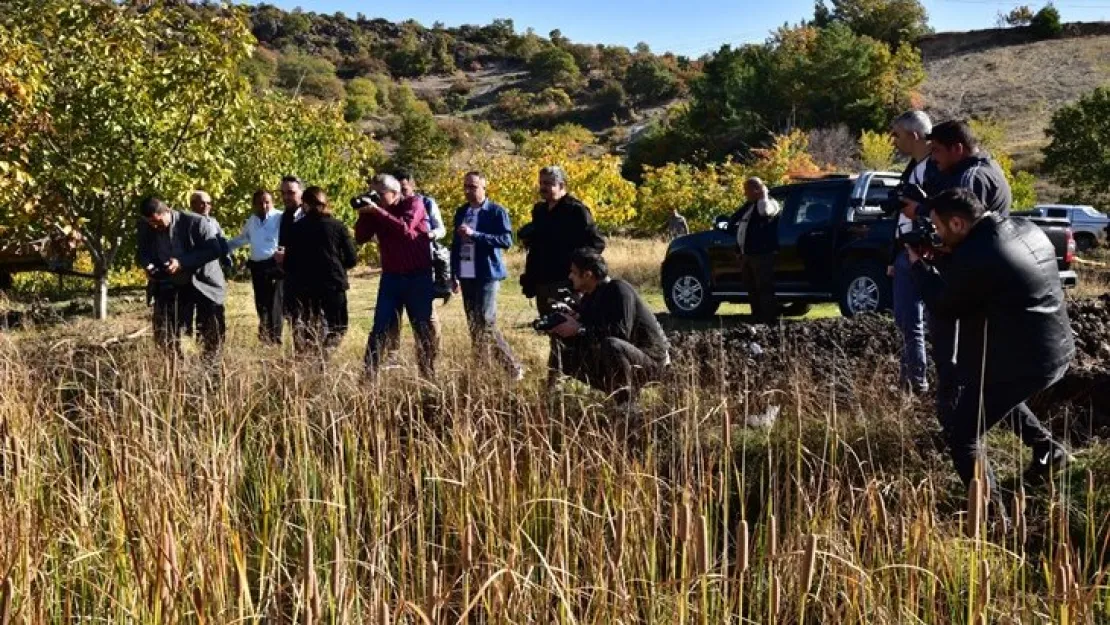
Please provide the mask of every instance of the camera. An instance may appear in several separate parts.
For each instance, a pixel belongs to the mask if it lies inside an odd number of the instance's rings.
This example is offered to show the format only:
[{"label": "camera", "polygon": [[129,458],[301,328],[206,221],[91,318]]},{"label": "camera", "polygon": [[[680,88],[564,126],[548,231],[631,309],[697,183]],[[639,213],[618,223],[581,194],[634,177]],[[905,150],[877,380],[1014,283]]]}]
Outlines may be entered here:
[{"label": "camera", "polygon": [[911,183],[901,183],[896,186],[888,193],[888,197],[880,203],[880,207],[886,216],[890,216],[900,212],[906,200],[914,202],[920,205],[926,201],[927,195],[919,185]]},{"label": "camera", "polygon": [[171,276],[164,265],[149,264],[145,269],[149,280],[154,281],[166,281],[171,279]]},{"label": "camera", "polygon": [[356,210],[368,207],[372,204],[380,206],[381,204],[381,196],[375,191],[371,191],[367,194],[356,196],[350,200],[350,206]]},{"label": "camera", "polygon": [[532,326],[535,331],[541,333],[546,333],[567,320],[567,315],[577,310],[578,302],[574,295],[569,289],[564,288],[557,291],[556,300],[552,305],[552,311],[532,321]]}]

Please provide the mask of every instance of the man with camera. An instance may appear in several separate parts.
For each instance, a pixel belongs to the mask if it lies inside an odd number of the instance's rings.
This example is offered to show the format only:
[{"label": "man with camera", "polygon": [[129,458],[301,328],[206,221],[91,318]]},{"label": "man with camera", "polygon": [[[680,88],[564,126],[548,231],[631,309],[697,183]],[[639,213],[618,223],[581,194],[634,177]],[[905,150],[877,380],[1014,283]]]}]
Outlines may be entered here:
[{"label": "man with camera", "polygon": [[[894,317],[903,339],[900,372],[900,386],[917,394],[928,392],[924,304],[912,276],[904,243],[921,232],[915,220],[899,213],[897,222],[891,264],[886,272],[893,280],[893,307]],[[900,189],[910,185],[924,187],[937,175],[936,164],[930,157],[931,146],[927,136],[933,129],[929,116],[921,111],[908,111],[893,121],[891,132],[896,148],[910,159],[902,174]]]},{"label": "man with camera", "polygon": [[489,349],[500,363],[507,368],[515,382],[523,379],[523,369],[496,325],[497,295],[501,282],[507,274],[502,252],[512,245],[512,231],[509,215],[506,209],[488,198],[486,194],[486,179],[480,171],[470,171],[464,177],[463,186],[467,202],[455,211],[453,222],[455,234],[451,244],[451,272],[454,278],[454,289],[461,289],[464,309],[476,353]]},{"label": "man with camera", "polygon": [[393,326],[399,324],[402,309],[406,310],[416,336],[416,353],[422,376],[433,378],[436,346],[431,325],[433,290],[432,268],[428,246],[428,225],[423,203],[416,197],[403,198],[400,184],[394,176],[382,174],[374,177],[371,194],[353,199],[351,204],[360,213],[355,225],[355,240],[361,244],[377,238],[382,272],[379,284],[372,331],[369,336],[365,357],[366,372],[374,377],[379,369],[382,353],[393,348],[388,345],[388,336]]},{"label": "man with camera", "polygon": [[562,344],[561,372],[613,395],[618,404],[627,406],[634,401],[638,387],[651,380],[658,379],[669,362],[667,339],[655,316],[629,283],[610,277],[607,264],[599,252],[589,248],[576,251],[571,256],[569,278],[575,292],[582,296],[576,307],[562,306],[553,312],[560,317],[552,319],[542,317],[537,323],[538,328],[545,329]]},{"label": "man with camera", "polygon": [[[450,263],[450,252],[439,243],[446,235],[446,226],[437,203],[432,197],[418,192],[413,174],[407,170],[402,169],[395,172],[394,177],[400,182],[402,197],[406,199],[414,197],[420,200],[424,206],[428,228],[429,251],[433,272],[434,298],[442,298],[445,303],[451,294]],[[438,316],[433,305],[430,327],[433,334],[433,339],[438,347],[440,343],[440,324]],[[399,323],[389,335],[390,350],[396,349],[400,342],[400,327]]]},{"label": "man with camera", "polygon": [[199,215],[172,210],[158,198],[150,197],[141,202],[137,241],[137,259],[148,275],[153,296],[153,328],[156,341],[180,356],[180,338],[188,310],[194,309],[198,332],[205,355],[210,358],[218,354],[226,329],[224,311],[227,286],[218,260],[228,253],[227,244],[210,221]]},{"label": "man with camera", "polygon": [[[930,154],[938,169],[938,175],[926,180],[925,190],[930,197],[948,189],[964,188],[970,190],[988,212],[1004,217],[1009,215],[1012,199],[1011,190],[999,165],[980,150],[977,139],[966,122],[952,120],[935,125],[926,137],[930,142]],[[933,345],[933,358],[937,368],[937,390],[936,399],[939,407],[954,402],[955,382],[955,366],[958,326],[957,320],[929,306],[926,299],[926,306],[929,313],[929,328]],[[919,214],[917,202],[906,201],[903,214],[909,218],[928,217],[927,208]],[[937,259],[937,268],[944,273],[946,260],[942,253]]]},{"label": "man with camera", "polygon": [[955,368],[955,386],[950,403],[940,405],[939,416],[956,470],[966,485],[974,477],[978,461],[992,493],[997,495],[989,465],[981,450],[980,439],[990,428],[1007,417],[1011,427],[1033,451],[1033,461],[1026,473],[1027,481],[1034,481],[1068,460],[1068,455],[1024,403],[1029,397],[1053,384],[1063,376],[1075,352],[1052,242],[1037,226],[1023,219],[1010,219],[988,211],[971,190],[961,187],[941,192],[926,201],[938,237],[949,252],[940,271],[914,248],[906,249],[913,273],[926,304],[935,313],[958,321],[958,355]]},{"label": "man with camera", "polygon": [[[542,201],[534,205],[531,215],[532,221],[519,230],[518,238],[527,251],[524,273],[519,277],[524,296],[535,299],[540,316],[550,313],[560,291],[569,286],[567,278],[571,265],[571,257],[575,250],[586,248],[600,254],[605,249],[605,241],[600,233],[589,208],[568,192],[566,172],[560,166],[547,166],[539,172],[539,191]],[[553,340],[549,364],[549,385],[555,383],[558,369],[559,343]]]}]

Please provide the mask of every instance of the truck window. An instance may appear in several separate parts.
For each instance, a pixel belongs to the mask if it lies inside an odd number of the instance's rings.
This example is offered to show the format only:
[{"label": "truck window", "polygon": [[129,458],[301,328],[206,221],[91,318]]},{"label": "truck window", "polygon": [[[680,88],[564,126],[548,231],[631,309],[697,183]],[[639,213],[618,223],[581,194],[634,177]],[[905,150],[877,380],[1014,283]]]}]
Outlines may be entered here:
[{"label": "truck window", "polygon": [[834,219],[834,208],[839,205],[845,190],[831,187],[814,187],[799,190],[785,208],[783,218],[790,227],[803,230],[807,230],[814,226],[829,224]]},{"label": "truck window", "polygon": [[1050,208],[1046,210],[1046,217],[1053,218],[1065,218],[1065,219],[1069,217],[1067,209],[1059,208]]}]

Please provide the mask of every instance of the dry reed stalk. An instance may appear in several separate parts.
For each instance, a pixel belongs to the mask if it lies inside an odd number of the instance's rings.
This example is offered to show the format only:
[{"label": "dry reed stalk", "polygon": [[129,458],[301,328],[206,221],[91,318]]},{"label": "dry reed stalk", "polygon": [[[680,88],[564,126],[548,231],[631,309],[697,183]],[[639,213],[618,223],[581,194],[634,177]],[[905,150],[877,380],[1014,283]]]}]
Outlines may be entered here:
[{"label": "dry reed stalk", "polygon": [[706,575],[709,570],[709,564],[710,560],[708,534],[708,518],[703,514],[694,520],[694,547],[696,551],[695,556],[695,573],[700,576]]},{"label": "dry reed stalk", "polygon": [[771,612],[770,619],[772,623],[777,622],[777,615],[781,612],[782,591],[781,578],[777,575],[772,576],[771,594],[771,599],[770,608]]},{"label": "dry reed stalk", "polygon": [[741,520],[738,525],[736,541],[737,541],[736,568],[738,575],[747,572],[749,565],[749,529],[747,520]]},{"label": "dry reed stalk", "polygon": [[315,559],[313,535],[309,529],[306,534],[302,566],[304,571],[303,594],[305,606],[304,611],[304,625],[315,625],[321,618],[321,599],[319,593],[318,582],[314,565]]},{"label": "dry reed stalk", "polygon": [[768,536],[767,557],[769,562],[773,563],[777,554],[777,525],[776,516],[770,513],[768,523]]},{"label": "dry reed stalk", "polygon": [[974,477],[970,482],[967,507],[967,525],[966,532],[969,537],[974,539],[978,539],[980,535],[980,527],[982,522],[983,510],[983,491],[979,477]]},{"label": "dry reed stalk", "polygon": [[801,578],[804,582],[803,590],[805,594],[809,593],[813,584],[815,574],[818,537],[816,534],[810,534],[808,540],[802,565]]},{"label": "dry reed stalk", "polygon": [[0,625],[10,625],[13,617],[12,610],[13,597],[14,593],[12,578],[6,575],[0,586]]},{"label": "dry reed stalk", "polygon": [[978,620],[981,625],[988,625],[989,621],[988,616],[988,609],[991,598],[991,575],[989,562],[985,559],[980,562],[980,568],[979,593],[977,598],[979,603],[978,612]]},{"label": "dry reed stalk", "polygon": [[347,603],[345,598],[346,592],[345,564],[343,547],[338,531],[334,539],[334,550],[335,554],[332,567],[331,592],[337,607],[336,612],[336,621],[341,623],[346,621]]}]

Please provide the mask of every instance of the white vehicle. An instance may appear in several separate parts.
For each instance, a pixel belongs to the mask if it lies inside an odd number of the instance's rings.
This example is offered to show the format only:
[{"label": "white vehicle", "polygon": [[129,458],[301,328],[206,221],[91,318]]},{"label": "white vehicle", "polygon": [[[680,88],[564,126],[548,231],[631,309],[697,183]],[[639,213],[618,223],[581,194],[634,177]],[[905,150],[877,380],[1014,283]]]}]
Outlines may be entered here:
[{"label": "white vehicle", "polygon": [[1107,229],[1110,224],[1110,217],[1089,206],[1083,205],[1065,205],[1054,204],[1036,206],[1031,210],[1013,214],[1020,216],[1030,216],[1068,219],[1072,229],[1078,250],[1083,251],[1106,243]]}]

